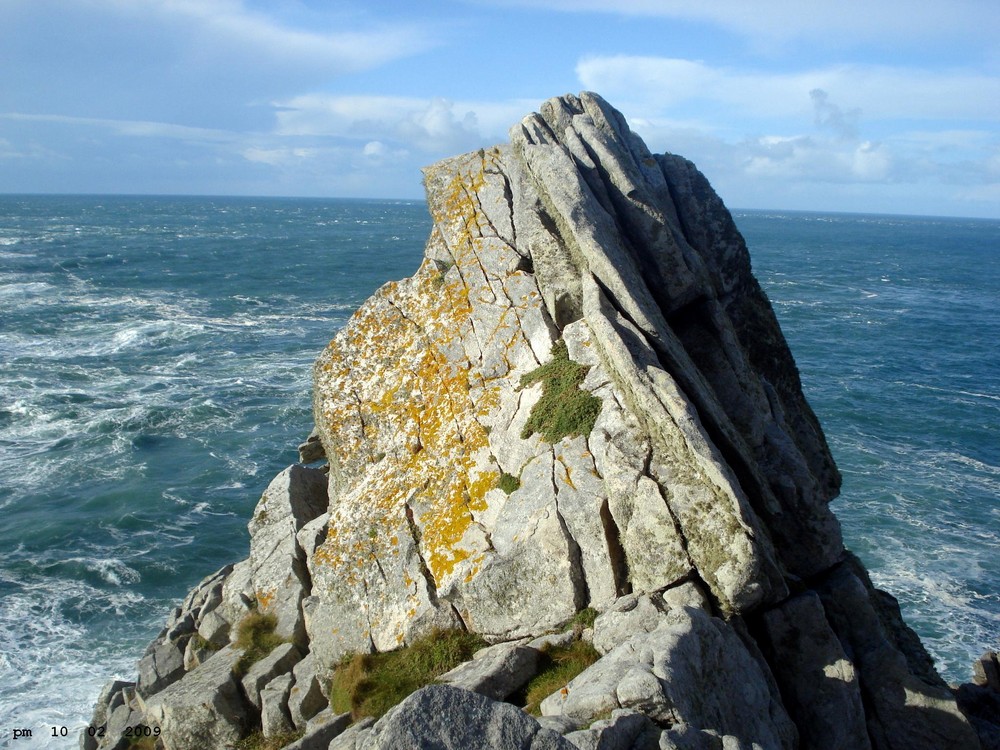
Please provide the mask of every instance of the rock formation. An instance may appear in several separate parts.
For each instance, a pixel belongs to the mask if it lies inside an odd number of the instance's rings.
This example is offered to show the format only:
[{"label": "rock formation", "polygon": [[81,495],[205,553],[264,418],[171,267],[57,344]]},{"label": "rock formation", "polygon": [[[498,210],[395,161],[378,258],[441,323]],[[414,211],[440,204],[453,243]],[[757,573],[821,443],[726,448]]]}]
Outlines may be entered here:
[{"label": "rock formation", "polygon": [[[969,722],[889,595],[874,589],[861,564],[844,549],[838,523],[828,507],[841,481],[770,305],[753,276],[746,246],[718,196],[691,163],[675,155],[652,155],[615,110],[595,94],[552,98],[512,129],[510,144],[449,159],[424,171],[433,227],[421,266],[411,278],[382,286],[335,337],[315,365],[315,433],[303,446],[303,460],[328,459],[323,469],[292,465],[269,485],[251,521],[250,558],[210,576],[191,593],[141,661],[137,685],[112,684],[100,700],[94,720],[108,729],[102,740],[83,738],[83,747],[116,747],[123,726],[140,722],[156,726],[166,750],[220,748],[257,728],[271,735],[297,728],[306,734],[289,747],[699,748],[960,749],[987,747],[997,727],[987,708]],[[350,654],[395,650],[436,629],[466,629],[495,644],[372,723],[333,715],[328,706],[329,677]],[[542,702],[538,721],[511,704],[536,668],[544,634],[561,633],[574,615],[589,608],[599,613],[588,635],[602,658]],[[251,614],[272,614],[284,643],[242,673],[236,631]]]}]

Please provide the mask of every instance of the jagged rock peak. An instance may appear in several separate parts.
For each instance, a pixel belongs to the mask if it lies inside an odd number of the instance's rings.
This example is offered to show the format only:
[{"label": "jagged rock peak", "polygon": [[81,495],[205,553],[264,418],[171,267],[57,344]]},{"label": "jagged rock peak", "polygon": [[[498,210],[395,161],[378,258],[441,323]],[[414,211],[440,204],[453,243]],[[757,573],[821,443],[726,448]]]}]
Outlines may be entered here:
[{"label": "jagged rock peak", "polygon": [[[314,617],[339,631],[328,656],[365,646],[391,649],[427,627],[458,624],[495,638],[516,637],[553,626],[585,606],[604,607],[622,593],[658,590],[692,577],[702,580],[722,612],[741,613],[785,597],[788,583],[830,568],[843,553],[839,526],[827,507],[840,481],[816,419],[802,396],[796,369],[768,301],[751,274],[748,252],[731,218],[700,172],[680,157],[651,154],[616,111],[594,93],[553,98],[511,130],[511,143],[444,161],[424,170],[433,227],[422,265],[411,279],[387,284],[362,306],[316,363],[314,400],[318,431],[331,465],[331,532],[311,560],[310,571],[321,592]],[[560,369],[576,380],[562,396],[546,396]],[[564,434],[533,429],[546,414],[565,422]]]},{"label": "jagged rock peak", "polygon": [[[829,750],[973,750],[999,746],[1000,702],[989,678],[957,691],[970,723],[890,596],[874,589],[863,567],[842,545],[839,526],[828,507],[841,481],[769,302],[753,277],[747,248],[722,202],[690,161],[651,153],[615,109],[593,93],[551,99],[512,128],[510,143],[443,161],[424,170],[433,228],[415,275],[384,286],[365,302],[319,357],[314,368],[314,433],[300,449],[302,461],[329,460],[327,470],[296,465],[271,481],[250,523],[250,557],[207,578],[189,595],[143,658],[138,683],[109,683],[94,715],[107,738],[81,740],[87,750],[113,748],[127,725],[154,722],[166,750],[215,750],[256,729],[271,737],[294,728],[305,735],[289,746],[353,750],[453,744],[471,748],[747,748]],[[351,654],[394,650],[437,628],[462,628],[495,642],[380,718],[353,723],[330,708],[330,673]],[[538,722],[503,700],[523,705],[525,686],[544,661],[543,650],[579,637],[566,623],[587,607],[598,611],[587,636],[600,659],[541,702]],[[247,669],[243,625],[268,619],[280,643]]]}]

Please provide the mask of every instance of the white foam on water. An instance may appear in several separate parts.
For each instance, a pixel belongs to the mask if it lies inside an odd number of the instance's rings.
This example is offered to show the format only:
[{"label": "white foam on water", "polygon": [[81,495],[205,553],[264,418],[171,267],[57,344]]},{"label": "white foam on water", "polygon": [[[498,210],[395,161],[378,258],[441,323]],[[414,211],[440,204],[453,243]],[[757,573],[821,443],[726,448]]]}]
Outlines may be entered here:
[{"label": "white foam on water", "polygon": [[35,282],[8,282],[0,285],[0,297],[39,297],[50,294],[54,286],[48,283],[47,282]]},{"label": "white foam on water", "polygon": [[[7,588],[0,611],[0,715],[5,729],[12,727],[30,728],[33,732],[31,748],[76,748],[78,741],[78,731],[88,724],[93,707],[92,701],[108,678],[134,679],[136,654],[125,654],[101,628],[91,632],[83,625],[67,618],[66,611],[84,607],[88,613],[103,612],[142,618],[147,609],[143,596],[133,591],[101,591],[78,580],[16,575],[4,569],[0,562],[0,586]],[[51,737],[50,726],[66,726],[70,731],[68,737]],[[11,747],[29,747],[22,741]]]},{"label": "white foam on water", "polygon": [[125,583],[138,583],[141,579],[139,572],[125,564],[122,560],[115,558],[100,558],[73,557],[67,558],[67,562],[80,564],[88,570],[98,574],[105,582],[115,585],[121,585]]}]

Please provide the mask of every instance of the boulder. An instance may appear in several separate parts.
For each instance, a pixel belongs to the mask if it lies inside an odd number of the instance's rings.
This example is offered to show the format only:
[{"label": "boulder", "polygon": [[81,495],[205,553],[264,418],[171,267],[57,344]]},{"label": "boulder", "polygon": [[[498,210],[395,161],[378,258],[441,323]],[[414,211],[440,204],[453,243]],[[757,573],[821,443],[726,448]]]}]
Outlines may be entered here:
[{"label": "boulder", "polygon": [[855,669],[827,621],[819,596],[812,591],[787,600],[763,615],[764,648],[781,691],[785,707],[796,724],[804,746],[816,750],[871,750],[865,722],[865,712]]},{"label": "boulder", "polygon": [[241,681],[241,685],[248,701],[259,711],[261,707],[261,692],[265,686],[278,676],[291,672],[294,666],[301,660],[302,656],[300,649],[292,643],[283,643],[272,650],[268,655],[251,665]]},{"label": "boulder", "polygon": [[575,731],[565,735],[565,739],[581,750],[659,750],[662,730],[645,715],[636,711],[620,709],[613,711],[610,719],[594,722],[588,729]]},{"label": "boulder", "polygon": [[865,703],[868,733],[874,750],[924,750],[975,749],[979,745],[977,734],[959,709],[951,692],[945,687],[927,682],[911,670],[906,657],[892,637],[894,629],[883,622],[874,603],[870,582],[859,579],[849,563],[843,563],[832,569],[817,588],[827,619],[857,671],[863,699]]},{"label": "boulder", "polygon": [[795,748],[797,737],[794,726],[781,705],[775,702],[768,688],[768,680],[735,631],[723,621],[693,607],[673,611],[649,632],[640,631],[612,650],[559,691],[545,699],[540,706],[543,714],[567,714],[582,719],[591,719],[619,708],[633,709],[663,726],[683,723],[698,730],[708,730],[769,748]]},{"label": "boulder", "polygon": [[151,652],[147,653],[140,661],[138,666],[139,672],[136,691],[145,697],[156,693],[173,683],[184,675],[185,669],[184,650],[176,643],[169,640],[162,640],[155,645]]},{"label": "boulder", "polygon": [[233,675],[233,669],[241,652],[226,646],[181,679],[142,702],[142,709],[146,723],[159,727],[167,750],[206,750],[210,748],[221,748],[240,739],[248,727],[253,712]]},{"label": "boulder", "polygon": [[340,734],[335,737],[329,744],[328,750],[360,750],[375,721],[373,717],[365,717],[351,725]]},{"label": "boulder", "polygon": [[315,656],[310,652],[294,666],[293,673],[294,681],[288,696],[288,709],[293,724],[296,729],[303,729],[312,718],[329,704],[322,691],[321,683],[316,671],[317,666]]},{"label": "boulder", "polygon": [[445,685],[435,685],[420,689],[391,710],[373,726],[358,750],[398,750],[402,748],[420,748],[424,750],[445,750],[449,748],[468,750],[574,750],[573,745],[551,730],[544,729],[530,716],[510,704],[497,702],[479,694]]},{"label": "boulder", "polygon": [[302,642],[306,636],[301,607],[301,600],[309,594],[309,581],[304,554],[297,542],[296,532],[327,509],[326,474],[321,470],[292,465],[276,476],[265,491],[248,526],[251,535],[250,558],[252,589],[258,611],[277,616],[276,634]]},{"label": "boulder", "polygon": [[605,654],[624,642],[637,633],[653,631],[663,623],[668,611],[663,599],[659,594],[647,595],[630,594],[616,600],[613,605],[595,619],[592,643],[598,652]]},{"label": "boulder", "polygon": [[481,694],[495,700],[504,700],[521,688],[534,676],[538,662],[539,652],[534,648],[516,642],[499,644],[480,650],[473,658],[437,678],[440,682]]},{"label": "boulder", "polygon": [[328,707],[316,715],[306,725],[303,736],[299,739],[286,746],[284,750],[328,750],[330,744],[351,724],[351,717],[350,713],[336,714]]},{"label": "boulder", "polygon": [[1000,692],[1000,660],[996,651],[988,651],[973,663],[973,681],[976,685],[989,688],[996,692]]},{"label": "boulder", "polygon": [[273,737],[292,732],[295,728],[289,715],[288,704],[289,695],[294,678],[292,674],[287,673],[278,676],[271,680],[260,692],[261,727],[264,737]]}]

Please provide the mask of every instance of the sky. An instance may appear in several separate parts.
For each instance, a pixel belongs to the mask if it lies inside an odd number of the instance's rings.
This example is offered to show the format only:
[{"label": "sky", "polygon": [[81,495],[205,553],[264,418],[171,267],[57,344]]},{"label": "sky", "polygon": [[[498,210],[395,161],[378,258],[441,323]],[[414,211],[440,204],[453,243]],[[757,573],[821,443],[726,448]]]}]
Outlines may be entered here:
[{"label": "sky", "polygon": [[696,163],[730,207],[1000,218],[1000,2],[993,0],[402,0],[0,0],[0,193],[87,193],[422,198],[421,168],[442,158],[506,141],[508,129],[550,97],[590,89],[618,108],[653,151],[678,153]]}]

